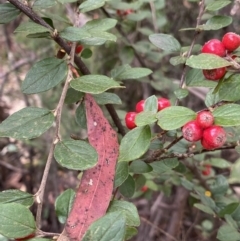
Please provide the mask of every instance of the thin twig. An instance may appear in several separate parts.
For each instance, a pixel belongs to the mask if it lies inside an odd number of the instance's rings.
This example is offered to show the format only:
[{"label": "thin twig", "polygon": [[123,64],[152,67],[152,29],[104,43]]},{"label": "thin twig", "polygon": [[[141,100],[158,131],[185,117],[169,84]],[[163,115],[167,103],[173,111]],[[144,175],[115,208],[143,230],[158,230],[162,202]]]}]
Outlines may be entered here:
[{"label": "thin twig", "polygon": [[159,32],[158,31],[157,22],[156,11],[154,2],[151,0],[149,0],[149,4],[151,9],[152,17],[153,25],[155,33]]}]

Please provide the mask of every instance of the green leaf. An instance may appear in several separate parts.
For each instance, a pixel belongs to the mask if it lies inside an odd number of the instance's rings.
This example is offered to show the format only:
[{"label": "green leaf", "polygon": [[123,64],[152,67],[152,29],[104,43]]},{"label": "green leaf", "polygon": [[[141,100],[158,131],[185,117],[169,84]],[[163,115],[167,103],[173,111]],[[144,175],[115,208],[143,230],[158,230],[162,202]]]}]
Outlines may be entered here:
[{"label": "green leaf", "polygon": [[129,240],[136,235],[137,235],[138,231],[135,227],[131,227],[127,226],[126,228],[126,232],[124,240]]},{"label": "green leaf", "polygon": [[186,64],[187,65],[193,68],[200,69],[214,69],[229,66],[231,65],[231,63],[219,56],[212,54],[204,53],[202,53],[198,55],[193,55],[188,58]]},{"label": "green leaf", "polygon": [[86,0],[86,1],[81,4],[80,4],[79,8],[82,13],[83,13],[97,9],[103,6],[104,6],[105,2],[105,0]]},{"label": "green leaf", "polygon": [[130,69],[125,69],[125,71],[118,75],[117,78],[119,80],[136,79],[137,79],[150,75],[152,72],[153,71],[147,68],[132,68]]},{"label": "green leaf", "polygon": [[69,169],[78,170],[85,170],[91,168],[96,165],[98,156],[96,151],[91,145],[84,141],[74,140],[65,140],[67,141],[62,141],[58,143],[57,144],[54,151],[54,156],[56,160],[60,165]]},{"label": "green leaf", "polygon": [[65,223],[68,216],[71,210],[75,196],[75,194],[74,190],[70,189],[68,189],[62,193],[61,194],[61,195],[57,197],[55,204],[55,209],[58,219],[60,223]]},{"label": "green leaf", "polygon": [[214,211],[209,207],[205,205],[199,203],[195,203],[194,206],[195,207],[204,212],[212,215],[215,215]]},{"label": "green leaf", "polygon": [[131,198],[134,194],[135,190],[135,182],[132,176],[130,175],[128,175],[128,177],[119,188],[120,193],[125,197],[127,198]]},{"label": "green leaf", "polygon": [[211,186],[210,185],[210,189],[213,195],[224,195],[227,191],[229,187],[227,179],[222,175],[218,175]]},{"label": "green leaf", "polygon": [[0,203],[18,203],[27,207],[31,207],[34,202],[34,199],[32,194],[27,193],[16,189],[11,189],[9,190],[5,190],[7,191],[0,192]]},{"label": "green leaf", "polygon": [[240,92],[239,74],[236,74],[232,75],[228,78],[223,81],[220,86],[218,92],[219,97],[223,100],[228,101],[236,101],[240,100],[239,92]]},{"label": "green leaf", "polygon": [[111,202],[109,207],[107,211],[107,213],[115,212],[118,211],[122,213],[126,218],[126,225],[131,226],[136,226],[136,227],[140,225],[140,219],[138,213],[138,212],[135,205],[129,202],[125,201],[123,201],[115,200]]},{"label": "green leaf", "polygon": [[188,122],[188,121],[193,120],[196,118],[196,113],[190,109],[189,109],[185,107],[177,106],[173,106],[164,109],[159,112],[158,112],[156,116],[158,120],[158,125],[164,130],[172,130],[177,129],[181,127]]},{"label": "green leaf", "polygon": [[65,79],[66,79],[67,74],[67,70],[68,68],[66,62],[63,60],[52,57],[51,57],[40,61],[34,64],[33,66],[27,74],[22,84],[21,90],[22,88],[23,93],[28,94],[33,94],[43,92],[48,90],[54,87],[64,80]]},{"label": "green leaf", "polygon": [[81,128],[86,129],[87,129],[87,123],[86,116],[86,112],[84,103],[81,103],[76,110],[75,117],[77,123]]},{"label": "green leaf", "polygon": [[140,160],[136,160],[131,163],[129,171],[134,173],[135,174],[139,174],[151,172],[154,169],[151,166]]},{"label": "green leaf", "polygon": [[218,213],[219,218],[220,217],[223,217],[227,214],[231,214],[239,207],[239,203],[231,203],[227,205]]},{"label": "green leaf", "polygon": [[191,190],[189,191],[193,190],[194,184],[185,178],[181,178],[181,180],[180,178],[182,186],[188,190]]},{"label": "green leaf", "polygon": [[129,166],[128,162],[118,162],[117,164],[115,177],[114,184],[114,188],[115,188],[119,186],[128,178],[129,172]]},{"label": "green leaf", "polygon": [[173,36],[165,34],[153,34],[149,36],[149,39],[151,43],[152,43],[157,47],[163,50],[171,53],[174,52],[180,52],[181,48],[181,46],[177,39],[176,40]]},{"label": "green leaf", "polygon": [[92,52],[89,48],[85,48],[81,53],[81,57],[85,59],[91,58],[93,53]]},{"label": "green leaf", "polygon": [[62,4],[68,3],[77,2],[77,0],[56,0]]},{"label": "green leaf", "polygon": [[75,103],[82,99],[84,95],[84,93],[74,90],[76,89],[70,88],[69,88],[67,92],[66,97],[64,101],[66,104],[70,104]]},{"label": "green leaf", "polygon": [[161,174],[165,172],[167,172],[177,167],[179,163],[177,158],[168,158],[168,159],[161,161],[156,161],[150,164],[151,168],[152,166],[153,171],[150,173],[156,176],[160,176],[158,175]]},{"label": "green leaf", "polygon": [[115,68],[111,70],[111,77],[114,79],[118,79],[118,75],[119,76],[125,72],[132,69],[130,65],[126,64],[121,66],[115,67]]},{"label": "green leaf", "polygon": [[223,28],[231,24],[232,22],[232,17],[226,16],[214,15],[216,16],[214,16],[207,21],[206,24],[202,25],[197,26],[202,30],[218,30]]},{"label": "green leaf", "polygon": [[173,64],[171,65],[176,66],[180,64],[184,64],[186,62],[187,58],[183,56],[174,56],[176,57],[171,57],[170,60],[170,64]]},{"label": "green leaf", "polygon": [[95,19],[87,22],[82,28],[83,29],[88,31],[91,30],[96,31],[101,31],[103,32],[111,29],[115,27],[117,23],[117,21],[116,19],[106,18],[104,19]]},{"label": "green leaf", "polygon": [[214,122],[216,125],[225,126],[236,126],[240,125],[240,105],[236,104],[226,104],[215,109],[212,113],[214,117]]},{"label": "green leaf", "polygon": [[117,241],[124,240],[125,233],[126,229],[126,223],[125,216],[120,212],[110,212],[112,213],[108,213],[104,216],[91,224],[90,228],[87,231],[82,240],[83,241],[97,240],[106,241]]},{"label": "green leaf", "polygon": [[97,94],[98,95],[93,95],[94,98],[99,105],[114,104],[122,104],[122,102],[118,95],[117,95],[113,93],[103,92],[105,93]]},{"label": "green leaf", "polygon": [[1,16],[0,20],[0,24],[4,24],[9,22],[15,19],[15,18],[22,12],[13,5],[9,3],[1,3],[0,6],[0,16]]},{"label": "green leaf", "polygon": [[36,0],[33,5],[33,8],[36,9],[36,8],[40,9],[44,9],[49,8],[55,5],[56,4],[55,0]]},{"label": "green leaf", "polygon": [[230,1],[225,1],[220,0],[218,1],[209,3],[208,5],[207,3],[206,10],[212,11],[216,11],[219,10],[223,8],[232,2]]},{"label": "green leaf", "polygon": [[145,100],[144,105],[144,111],[150,111],[156,113],[157,113],[158,109],[158,100],[156,96],[154,95],[153,95],[149,97]]},{"label": "green leaf", "polygon": [[202,70],[198,69],[191,69],[187,72],[186,77],[186,85],[190,87],[208,87],[212,88],[216,87],[217,83],[218,82],[213,81],[205,80],[205,78],[202,72]]},{"label": "green leaf", "polygon": [[219,168],[223,168],[223,169],[231,167],[231,165],[227,160],[220,158],[216,158],[212,157],[208,159],[207,160],[205,163],[208,164],[212,165],[211,166]]},{"label": "green leaf", "polygon": [[222,226],[221,226],[218,231],[217,235],[217,239],[221,241],[239,241],[240,239],[240,234],[237,229],[227,224]]},{"label": "green leaf", "polygon": [[64,29],[64,30],[60,32],[60,36],[65,39],[72,42],[77,42],[87,38],[91,37],[91,34],[86,31],[86,30],[82,28],[74,27],[71,26]]},{"label": "green leaf", "polygon": [[237,229],[238,227],[237,223],[236,222],[232,217],[231,215],[225,214],[224,217],[226,222],[231,226]]},{"label": "green leaf", "polygon": [[34,233],[35,229],[36,229],[34,217],[27,207],[24,206],[18,203],[10,203],[6,204],[1,204],[0,207],[0,233],[5,236],[9,238],[20,238],[25,237],[33,233]]},{"label": "green leaf", "polygon": [[182,99],[188,96],[189,92],[187,89],[178,89],[174,91],[175,96],[179,99]]},{"label": "green leaf", "polygon": [[156,114],[151,111],[143,111],[145,112],[141,112],[137,114],[135,120],[135,124],[138,126],[144,126],[150,124],[151,124],[157,121],[156,116]]},{"label": "green leaf", "polygon": [[16,28],[14,32],[19,32],[23,33],[27,35],[28,34],[32,34],[39,33],[50,32],[51,30],[47,28],[33,22],[26,22],[21,24]]},{"label": "green leaf", "polygon": [[79,78],[72,80],[70,84],[72,88],[85,93],[98,94],[102,93],[109,89],[116,88],[124,88],[124,87],[119,85],[119,83],[108,77],[103,75],[84,75]]},{"label": "green leaf", "polygon": [[213,105],[219,102],[220,101],[221,101],[220,97],[219,97],[218,93],[214,93],[216,94],[212,93],[214,92],[214,89],[211,89],[207,94],[205,100],[205,105],[208,107]]},{"label": "green leaf", "polygon": [[53,123],[54,119],[52,112],[46,109],[42,108],[30,107],[26,107],[16,112],[3,121],[0,125],[0,136],[3,137],[11,137],[17,139],[30,139],[35,138],[41,135],[51,127]]},{"label": "green leaf", "polygon": [[151,137],[151,131],[149,126],[144,126],[142,127],[138,127],[128,132],[123,138],[121,142],[120,147],[119,161],[130,161],[135,160],[143,155],[148,149],[150,145]]}]

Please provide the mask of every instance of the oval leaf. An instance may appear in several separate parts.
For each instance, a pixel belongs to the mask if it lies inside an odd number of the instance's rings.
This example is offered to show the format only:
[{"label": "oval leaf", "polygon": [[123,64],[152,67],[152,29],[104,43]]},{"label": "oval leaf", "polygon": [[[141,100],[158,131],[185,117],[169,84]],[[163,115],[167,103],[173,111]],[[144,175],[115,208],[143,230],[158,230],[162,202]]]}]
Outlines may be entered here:
[{"label": "oval leaf", "polygon": [[123,72],[117,76],[117,79],[122,80],[133,79],[137,79],[150,75],[152,72],[153,71],[147,68],[130,68],[132,69],[128,69]]},{"label": "oval leaf", "polygon": [[0,124],[0,136],[3,137],[10,137],[18,139],[31,139],[39,136],[49,129],[53,123],[54,119],[53,113],[46,109],[40,108],[30,107],[28,107],[16,112],[10,116]]},{"label": "oval leaf", "polygon": [[221,9],[231,3],[231,1],[221,0],[217,0],[219,1],[209,3],[208,5],[207,3],[206,10],[212,11],[216,11]]},{"label": "oval leaf", "polygon": [[114,186],[115,188],[119,186],[128,178],[129,172],[129,166],[128,162],[118,162],[116,170],[115,178],[114,182]]},{"label": "oval leaf", "polygon": [[71,87],[77,90],[85,93],[98,94],[102,93],[109,89],[116,88],[124,88],[124,87],[119,85],[119,83],[110,78],[106,76],[100,75],[86,75],[79,78],[75,79],[71,81]]},{"label": "oval leaf", "polygon": [[113,93],[103,92],[105,93],[97,94],[98,95],[93,95],[94,98],[99,105],[114,104],[122,104],[122,102],[118,95],[117,95]]},{"label": "oval leaf", "polygon": [[91,37],[91,34],[87,32],[87,31],[82,28],[74,27],[68,27],[66,28],[62,31],[60,32],[60,36],[65,39],[72,42],[77,42],[89,37]]},{"label": "oval leaf", "polygon": [[196,116],[196,113],[193,111],[185,107],[177,106],[172,106],[174,107],[169,107],[164,109],[157,114],[158,124],[163,130],[173,130],[181,127],[189,121],[192,120],[194,120]]},{"label": "oval leaf", "polygon": [[120,147],[119,161],[131,161],[136,159],[142,156],[148,149],[150,145],[151,137],[151,131],[149,126],[145,126],[141,127],[138,127],[132,130],[126,134],[123,138],[121,142]]},{"label": "oval leaf", "polygon": [[1,4],[0,5],[0,16],[1,16],[0,20],[0,24],[4,24],[9,22],[16,18],[20,13],[21,13],[19,9],[18,9],[13,5],[9,3],[3,3]]},{"label": "oval leaf", "polygon": [[[129,171],[134,173],[137,174],[147,173],[152,171],[154,169],[151,166],[140,160],[135,160],[137,161],[134,161],[131,163]],[[121,161],[120,163],[122,163]]]},{"label": "oval leaf", "polygon": [[113,212],[107,214],[103,217],[94,222],[87,231],[85,235],[82,240],[83,241],[98,240],[105,241],[109,241],[109,240],[113,241],[117,241],[124,240],[125,233],[126,227],[126,223],[125,216],[120,212]]},{"label": "oval leaf", "polygon": [[177,39],[176,40],[173,36],[165,34],[153,34],[149,36],[150,43],[151,42],[157,47],[165,51],[170,52],[179,52],[181,48],[181,46]]},{"label": "oval leaf", "polygon": [[50,32],[51,30],[41,25],[37,24],[33,22],[26,22],[21,24],[16,28],[14,32],[21,32],[27,35],[27,34],[31,34],[40,33]]},{"label": "oval leaf", "polygon": [[0,203],[10,203],[14,202],[15,203],[19,203],[27,207],[29,207],[34,203],[34,199],[32,194],[27,193],[16,189],[11,189],[13,190],[8,190],[1,192],[0,193]]},{"label": "oval leaf", "polygon": [[231,65],[231,63],[221,57],[218,56],[213,54],[202,53],[198,55],[193,55],[188,58],[186,64],[187,65],[193,68],[200,69],[214,69],[229,66]]},{"label": "oval leaf", "polygon": [[134,195],[135,191],[135,182],[132,176],[130,174],[127,179],[124,182],[119,188],[120,193],[125,197],[127,198],[131,198]]},{"label": "oval leaf", "polygon": [[157,121],[156,117],[156,113],[154,113],[151,111],[146,111],[142,112],[136,115],[135,122],[136,125],[139,126],[144,126],[150,124],[151,124]]},{"label": "oval leaf", "polygon": [[59,222],[61,223],[65,223],[68,216],[71,210],[75,195],[75,192],[71,189],[67,189],[69,190],[64,191],[61,195],[57,197],[55,204],[55,210],[58,217]]},{"label": "oval leaf", "polygon": [[97,153],[93,147],[86,142],[85,141],[73,140],[65,140],[67,141],[62,141],[58,143],[57,144],[54,151],[54,156],[57,162],[64,167],[75,170],[85,170],[90,168],[96,165],[97,161]]},{"label": "oval leaf", "polygon": [[1,204],[0,207],[0,233],[5,236],[9,238],[18,238],[25,237],[33,233],[36,229],[34,217],[27,207],[17,203],[9,203],[7,204]]},{"label": "oval leaf", "polygon": [[119,211],[126,217],[126,225],[131,226],[139,226],[140,224],[140,220],[137,209],[135,205],[129,202],[125,201],[124,201],[115,200],[111,202],[107,212],[109,213]]},{"label": "oval leaf", "polygon": [[215,109],[212,113],[214,117],[214,122],[216,125],[225,126],[236,126],[240,125],[240,105],[236,104],[226,104]]},{"label": "oval leaf", "polygon": [[198,26],[203,30],[218,30],[231,24],[232,22],[232,17],[226,16],[216,15],[214,16],[207,21],[205,25]]},{"label": "oval leaf", "polygon": [[66,78],[67,72],[67,66],[66,61],[52,57],[51,58],[47,58],[38,62],[35,64],[33,66],[27,74],[22,84],[21,90],[22,88],[23,93],[28,94],[33,94],[43,92],[48,90],[54,87],[64,80]]}]

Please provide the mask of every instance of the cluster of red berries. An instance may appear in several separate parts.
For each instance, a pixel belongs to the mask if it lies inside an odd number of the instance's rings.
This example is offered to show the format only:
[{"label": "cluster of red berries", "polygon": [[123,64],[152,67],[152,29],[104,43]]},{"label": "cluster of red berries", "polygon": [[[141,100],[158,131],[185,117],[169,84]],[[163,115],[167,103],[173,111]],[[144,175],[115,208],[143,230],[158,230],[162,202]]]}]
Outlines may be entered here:
[{"label": "cluster of red berries", "polygon": [[[221,41],[217,39],[212,39],[205,43],[202,48],[201,52],[204,53],[208,53],[217,55],[221,57],[225,57],[227,53],[230,53],[235,50],[240,46],[240,36],[235,33],[231,32],[227,32],[223,37]],[[221,68],[207,70],[203,70],[203,73],[206,79],[211,80],[215,80],[215,81],[220,79],[225,75],[226,71],[226,66]]]},{"label": "cluster of red berries", "polygon": [[117,15],[121,17],[126,16],[134,12],[132,9],[122,10],[117,9],[119,10],[116,11]]},{"label": "cluster of red berries", "polygon": [[216,125],[214,125],[214,118],[211,112],[209,111],[202,111],[197,114],[197,115],[196,119],[185,124],[182,128],[183,137],[188,141],[193,142],[201,140],[201,143],[204,148],[208,150],[212,150],[220,147],[223,146],[226,140],[226,133],[224,129],[220,126]]},{"label": "cluster of red berries", "polygon": [[203,170],[201,172],[203,176],[209,176],[211,173],[211,165],[208,164],[204,164],[203,166]]},{"label": "cluster of red berries", "polygon": [[[128,129],[132,129],[136,127],[135,120],[136,115],[141,112],[144,111],[145,100],[140,100],[136,105],[136,112],[128,112],[125,117],[125,122]],[[160,111],[167,107],[171,106],[171,104],[169,100],[165,98],[158,98],[158,111]]]}]

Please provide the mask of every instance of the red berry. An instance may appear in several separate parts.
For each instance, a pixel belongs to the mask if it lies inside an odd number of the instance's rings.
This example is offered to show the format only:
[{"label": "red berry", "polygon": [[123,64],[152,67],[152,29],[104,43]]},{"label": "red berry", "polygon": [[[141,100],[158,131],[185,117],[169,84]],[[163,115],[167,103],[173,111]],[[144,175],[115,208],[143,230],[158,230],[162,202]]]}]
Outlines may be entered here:
[{"label": "red berry", "polygon": [[128,112],[125,117],[125,121],[126,125],[128,128],[128,129],[132,129],[136,127],[135,120],[136,114],[138,113],[134,112]]},{"label": "red berry", "polygon": [[35,237],[35,233],[33,233],[25,237],[21,238],[16,238],[15,241],[24,241],[32,238]]},{"label": "red berry", "polygon": [[226,140],[226,133],[224,129],[220,126],[212,125],[204,130],[203,133],[202,142],[201,140],[202,145],[205,149],[210,150],[218,148],[224,145],[224,144]]},{"label": "red berry", "polygon": [[213,81],[221,79],[225,74],[226,72],[226,68],[224,67],[216,69],[204,70],[203,71],[203,75],[204,75],[206,79],[211,80],[215,80]]},{"label": "red berry", "polygon": [[205,163],[204,168],[202,171],[202,175],[207,176],[209,176],[211,172],[211,165],[207,164],[206,165]]},{"label": "red berry", "polygon": [[158,98],[158,111],[163,110],[163,109],[168,107],[171,106],[171,103],[168,99],[164,98]]},{"label": "red berry", "polygon": [[225,56],[226,52],[226,50],[223,44],[220,40],[216,39],[212,39],[210,40],[203,45],[201,52],[204,53],[208,53],[217,55],[221,57]]},{"label": "red berry", "polygon": [[124,11],[124,15],[126,16],[134,12],[132,9],[129,9]]},{"label": "red berry", "polygon": [[148,188],[145,184],[141,189],[142,192],[146,192],[148,189]]},{"label": "red berry", "polygon": [[186,139],[188,141],[192,142],[197,141],[201,139],[203,134],[203,130],[198,124],[196,120],[192,120],[194,121],[190,121],[183,126],[182,131],[184,139]]},{"label": "red berry", "polygon": [[138,113],[143,111],[144,110],[144,106],[145,100],[143,100],[139,101],[136,105],[136,112]]},{"label": "red berry", "polygon": [[235,33],[231,32],[229,32],[225,34],[222,39],[222,42],[226,49],[226,50],[230,51],[234,51],[236,49],[240,46],[240,40],[239,36]]},{"label": "red berry", "polygon": [[200,127],[204,129],[209,127],[213,125],[214,121],[214,118],[211,112],[209,111],[202,111],[197,114],[196,121]]},{"label": "red berry", "polygon": [[81,45],[77,45],[75,49],[75,53],[78,54],[83,50],[83,46]]}]

